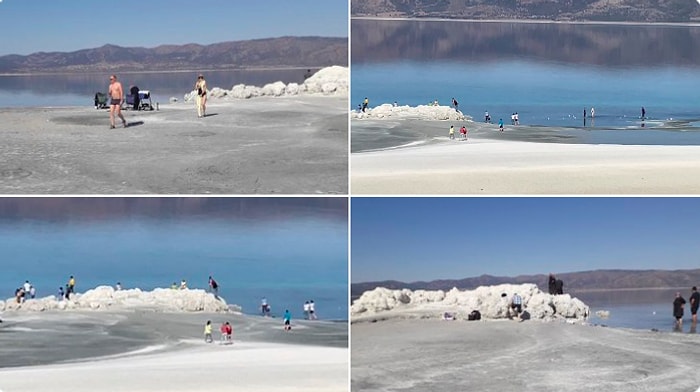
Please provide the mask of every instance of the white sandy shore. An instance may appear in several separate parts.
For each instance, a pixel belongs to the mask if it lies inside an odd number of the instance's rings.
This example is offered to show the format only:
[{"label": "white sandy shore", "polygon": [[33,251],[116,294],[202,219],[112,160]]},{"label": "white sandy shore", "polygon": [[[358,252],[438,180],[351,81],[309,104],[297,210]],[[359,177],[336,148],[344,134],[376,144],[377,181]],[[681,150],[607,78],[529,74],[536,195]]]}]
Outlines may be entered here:
[{"label": "white sandy shore", "polygon": [[635,146],[540,143],[471,139],[467,142],[444,143],[419,147],[351,154],[351,189],[353,194],[584,194],[695,194],[700,192],[700,146]]},{"label": "white sandy shore", "polygon": [[340,348],[248,342],[236,342],[229,347],[216,344],[206,345],[198,341],[185,350],[137,356],[122,357],[78,363],[29,367],[0,369],[0,390],[7,392],[51,391],[56,392],[107,391],[122,392],[185,391],[189,392],[208,391],[347,391],[348,379],[348,350]]},{"label": "white sandy shore", "polygon": [[700,336],[678,333],[625,330],[558,323],[499,321],[482,322],[421,320],[393,321],[352,325],[351,391],[530,391],[545,392],[576,391],[646,391],[693,392],[700,386],[700,375],[697,371],[697,350]]}]

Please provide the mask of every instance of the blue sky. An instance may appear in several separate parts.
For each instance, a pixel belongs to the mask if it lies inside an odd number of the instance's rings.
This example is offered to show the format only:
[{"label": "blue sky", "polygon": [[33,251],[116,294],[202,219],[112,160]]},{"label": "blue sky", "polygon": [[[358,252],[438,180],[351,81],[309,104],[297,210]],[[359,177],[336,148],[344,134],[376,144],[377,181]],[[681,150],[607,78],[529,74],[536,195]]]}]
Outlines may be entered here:
[{"label": "blue sky", "polygon": [[523,274],[556,273],[600,269],[687,269],[700,267],[700,198],[353,198],[351,204],[351,279],[352,283],[390,279],[408,281],[461,278],[482,275],[513,276]]},{"label": "blue sky", "polygon": [[3,44],[0,48],[0,55],[15,54],[28,54],[40,51],[70,51],[98,47],[108,43],[123,46],[155,47],[162,44],[211,43],[283,36],[313,36],[348,37],[348,0],[276,0],[254,1],[232,0],[132,0],[110,1],[78,0],[0,0],[0,26]]}]

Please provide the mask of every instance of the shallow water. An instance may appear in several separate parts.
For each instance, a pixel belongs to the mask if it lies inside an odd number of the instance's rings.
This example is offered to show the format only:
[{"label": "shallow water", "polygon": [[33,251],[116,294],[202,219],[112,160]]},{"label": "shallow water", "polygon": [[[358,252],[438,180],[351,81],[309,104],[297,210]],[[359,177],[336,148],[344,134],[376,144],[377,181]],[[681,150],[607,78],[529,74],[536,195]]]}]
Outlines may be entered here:
[{"label": "shallow water", "polygon": [[[591,307],[591,315],[590,322],[595,324],[604,325],[611,327],[666,331],[664,332],[676,331],[672,312],[673,308],[672,304],[677,291],[681,292],[682,296],[689,302],[690,290],[684,289],[660,289],[658,290],[621,290],[601,292],[593,292],[571,293]],[[696,329],[691,329],[691,318],[689,304],[686,304],[683,321],[683,333],[696,333]],[[610,316],[606,318],[600,318],[595,313],[600,310],[610,311]]]},{"label": "shallow water", "polygon": [[[0,107],[50,107],[73,106],[93,106],[95,92],[107,93],[109,82],[107,73],[91,74],[92,73],[79,74],[34,75],[24,76],[0,76]],[[117,75],[127,93],[131,85],[137,85],[140,89],[151,91],[153,103],[168,103],[170,96],[182,101],[184,95],[192,91],[198,72],[187,72],[128,73]],[[303,83],[306,70],[291,69],[289,70],[246,70],[214,71],[204,72],[209,88],[218,87],[230,89],[237,84],[261,86],[278,81],[289,83]]]}]

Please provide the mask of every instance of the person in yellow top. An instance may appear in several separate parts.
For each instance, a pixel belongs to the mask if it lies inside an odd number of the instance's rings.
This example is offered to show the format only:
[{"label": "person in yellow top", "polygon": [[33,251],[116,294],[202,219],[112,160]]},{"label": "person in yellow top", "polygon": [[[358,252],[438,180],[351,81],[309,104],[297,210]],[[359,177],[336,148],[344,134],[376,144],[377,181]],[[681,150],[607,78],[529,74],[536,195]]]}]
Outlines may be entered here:
[{"label": "person in yellow top", "polygon": [[455,137],[454,130],[454,126],[452,125],[449,130],[449,137],[450,139],[454,139]]},{"label": "person in yellow top", "polygon": [[205,326],[204,332],[205,336],[205,342],[207,343],[211,343],[213,342],[212,333],[212,327],[211,322],[212,321],[208,320]]},{"label": "person in yellow top", "polygon": [[207,89],[206,82],[203,75],[200,73],[194,87],[197,92],[196,102],[198,117],[202,117],[206,116],[206,111]]},{"label": "person in yellow top", "polygon": [[75,280],[74,276],[71,275],[68,282],[66,296],[68,299],[70,295],[72,293],[74,293],[75,281]]}]

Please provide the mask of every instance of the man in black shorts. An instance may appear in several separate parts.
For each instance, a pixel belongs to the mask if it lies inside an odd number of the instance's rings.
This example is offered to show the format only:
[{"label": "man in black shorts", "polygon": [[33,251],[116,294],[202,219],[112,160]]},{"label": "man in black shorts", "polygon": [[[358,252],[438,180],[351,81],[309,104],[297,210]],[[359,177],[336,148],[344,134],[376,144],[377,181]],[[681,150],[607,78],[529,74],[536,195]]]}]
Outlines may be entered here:
[{"label": "man in black shorts", "polygon": [[692,318],[692,324],[696,324],[697,322],[697,312],[700,305],[700,293],[698,293],[697,288],[698,287],[694,286],[692,288],[692,293],[689,300],[690,301],[690,305]]},{"label": "man in black shorts", "polygon": [[123,101],[124,95],[123,89],[121,83],[117,79],[116,75],[111,75],[109,79],[110,83],[108,93],[110,100],[110,129],[115,129],[115,115],[119,117],[122,121],[124,127],[125,129],[128,125],[124,117],[121,112],[121,106]]}]

